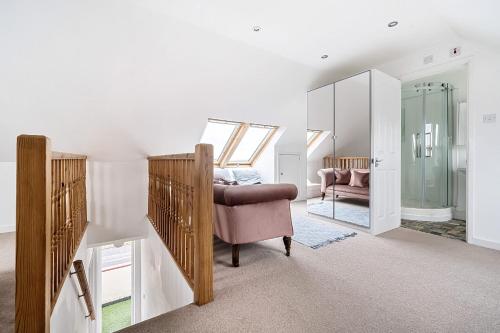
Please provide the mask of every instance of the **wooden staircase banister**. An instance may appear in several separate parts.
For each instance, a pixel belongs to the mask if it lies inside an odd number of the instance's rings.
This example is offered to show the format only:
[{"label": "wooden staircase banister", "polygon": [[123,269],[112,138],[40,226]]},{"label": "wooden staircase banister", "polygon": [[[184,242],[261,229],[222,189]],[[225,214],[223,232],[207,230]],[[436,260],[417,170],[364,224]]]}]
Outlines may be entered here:
[{"label": "wooden staircase banister", "polygon": [[85,233],[87,225],[86,180],[86,157],[82,155],[52,152],[50,139],[40,135],[20,135],[17,139],[16,184],[16,265],[15,332],[50,332],[50,317],[64,283],[69,273],[73,259]]},{"label": "wooden staircase banister", "polygon": [[85,268],[82,260],[77,260],[73,262],[73,264],[75,271],[69,274],[76,274],[82,293],[79,297],[84,297],[88,312],[88,315],[85,317],[90,317],[91,320],[95,320],[95,312],[92,299],[90,290],[86,276],[85,272]]},{"label": "wooden staircase banister", "polygon": [[213,173],[213,146],[206,144],[197,144],[194,153],[154,156],[148,157],[149,171],[148,210],[148,218],[160,238],[172,256],[187,282],[193,290],[195,304],[201,305],[211,302],[213,298]]}]

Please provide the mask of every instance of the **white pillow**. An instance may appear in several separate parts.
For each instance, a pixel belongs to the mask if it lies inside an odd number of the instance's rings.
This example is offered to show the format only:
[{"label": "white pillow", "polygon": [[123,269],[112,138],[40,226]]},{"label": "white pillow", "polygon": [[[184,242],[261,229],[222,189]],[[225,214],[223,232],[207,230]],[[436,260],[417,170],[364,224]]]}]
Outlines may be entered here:
[{"label": "white pillow", "polygon": [[232,170],[238,184],[239,185],[260,184],[264,182],[263,181],[258,171],[252,168],[236,168]]},{"label": "white pillow", "polygon": [[214,168],[214,179],[223,179],[229,182],[234,182],[235,180],[234,176],[231,170],[229,169],[218,168]]}]

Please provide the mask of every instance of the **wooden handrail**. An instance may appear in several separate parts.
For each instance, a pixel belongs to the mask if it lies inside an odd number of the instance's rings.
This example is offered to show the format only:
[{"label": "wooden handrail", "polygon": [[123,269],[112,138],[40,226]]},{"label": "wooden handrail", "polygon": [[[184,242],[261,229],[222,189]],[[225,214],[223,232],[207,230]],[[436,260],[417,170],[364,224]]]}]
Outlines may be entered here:
[{"label": "wooden handrail", "polygon": [[74,269],[75,267],[75,272],[69,274],[76,274],[82,293],[79,297],[84,297],[85,302],[89,313],[86,317],[90,317],[92,321],[95,320],[95,312],[93,304],[90,290],[86,276],[85,272],[85,268],[82,260],[77,260],[73,262]]},{"label": "wooden handrail", "polygon": [[61,159],[70,159],[74,160],[81,159],[86,160],[88,156],[84,155],[77,154],[58,152],[52,152],[52,160]]},{"label": "wooden handrail", "polygon": [[213,301],[213,223],[212,219],[213,201],[213,145],[197,144],[194,154],[182,154],[148,157],[149,170],[148,218],[176,262],[186,280],[193,290],[195,303],[201,305]]},{"label": "wooden handrail", "polygon": [[195,156],[195,154],[191,153],[186,153],[182,154],[176,154],[164,155],[154,156],[150,156],[146,159],[151,160],[169,160],[173,159],[188,160],[194,160]]},{"label": "wooden handrail", "polygon": [[15,322],[16,332],[50,332],[50,316],[84,234],[87,226],[86,203],[86,160],[80,155],[52,153],[50,139],[44,136],[22,135],[17,137],[16,214],[16,279]]}]

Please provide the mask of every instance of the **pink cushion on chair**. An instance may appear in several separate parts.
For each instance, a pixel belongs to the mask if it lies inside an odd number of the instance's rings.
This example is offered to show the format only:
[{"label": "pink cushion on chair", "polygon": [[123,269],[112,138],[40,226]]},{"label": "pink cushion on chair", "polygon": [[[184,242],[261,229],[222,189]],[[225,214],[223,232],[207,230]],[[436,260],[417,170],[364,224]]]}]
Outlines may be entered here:
[{"label": "pink cushion on chair", "polygon": [[368,187],[369,185],[369,175],[370,173],[368,169],[352,169],[351,172],[351,176],[349,184],[349,186],[354,187]]},{"label": "pink cushion on chair", "polygon": [[341,185],[345,185],[349,184],[351,176],[351,171],[348,169],[336,169],[334,170],[335,174],[335,184]]}]

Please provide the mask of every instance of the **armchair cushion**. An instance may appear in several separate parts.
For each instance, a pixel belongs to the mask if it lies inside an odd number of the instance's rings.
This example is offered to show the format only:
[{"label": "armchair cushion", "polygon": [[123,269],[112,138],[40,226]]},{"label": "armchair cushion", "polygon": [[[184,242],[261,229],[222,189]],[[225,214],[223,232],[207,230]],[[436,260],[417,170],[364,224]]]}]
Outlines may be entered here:
[{"label": "armchair cushion", "polygon": [[335,184],[340,185],[345,185],[349,184],[351,177],[351,171],[348,169],[335,169]]},{"label": "armchair cushion", "polygon": [[349,184],[349,186],[356,187],[368,187],[369,185],[369,179],[370,173],[369,169],[352,169],[351,172],[351,178]]},{"label": "armchair cushion", "polygon": [[290,200],[294,200],[297,196],[298,191],[296,186],[292,184],[266,184],[244,185],[233,186],[214,184],[214,203],[229,206],[233,206],[268,202],[285,199]]}]

